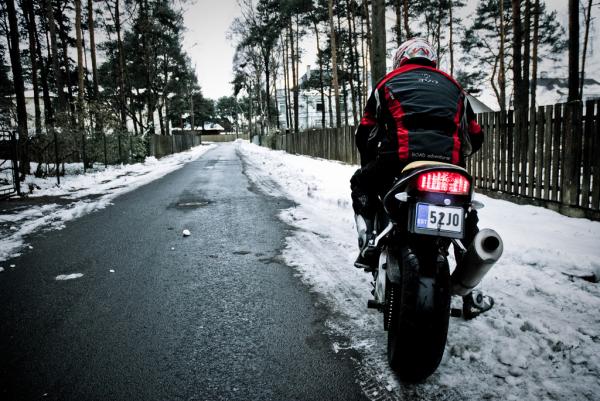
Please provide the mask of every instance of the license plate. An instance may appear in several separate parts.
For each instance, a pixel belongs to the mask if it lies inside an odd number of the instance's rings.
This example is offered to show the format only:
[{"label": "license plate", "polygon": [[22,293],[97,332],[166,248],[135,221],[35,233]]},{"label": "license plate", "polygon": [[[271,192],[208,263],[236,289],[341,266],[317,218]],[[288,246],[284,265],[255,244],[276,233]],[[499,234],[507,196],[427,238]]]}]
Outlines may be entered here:
[{"label": "license plate", "polygon": [[430,230],[438,232],[462,233],[463,229],[464,216],[464,212],[463,208],[455,207],[439,206],[423,203],[417,203],[416,224],[417,229],[424,230]]}]

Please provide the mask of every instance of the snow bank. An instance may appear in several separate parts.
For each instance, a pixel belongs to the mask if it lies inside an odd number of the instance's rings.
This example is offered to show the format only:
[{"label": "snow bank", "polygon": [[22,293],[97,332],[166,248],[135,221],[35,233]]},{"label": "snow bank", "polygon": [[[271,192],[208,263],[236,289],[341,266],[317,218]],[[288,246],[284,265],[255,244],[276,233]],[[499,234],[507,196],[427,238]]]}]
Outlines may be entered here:
[{"label": "snow bank", "polygon": [[[42,229],[60,229],[64,227],[64,223],[109,205],[113,199],[122,194],[133,190],[182,167],[186,163],[194,160],[216,145],[202,145],[183,152],[167,156],[158,160],[153,157],[146,158],[145,162],[127,165],[110,166],[106,168],[100,168],[87,174],[74,174],[61,177],[61,185],[57,187],[55,176],[43,179],[28,176],[23,187],[27,188],[28,184],[34,185],[37,189],[28,197],[58,197],[67,204],[60,204],[53,203],[34,206],[8,214],[0,215],[0,225],[11,224],[10,232],[0,239],[0,261],[19,255],[19,251],[25,246],[25,236]],[[74,167],[66,171],[75,171]]]},{"label": "snow bank", "polygon": [[483,281],[479,288],[497,300],[494,309],[472,321],[451,319],[447,349],[438,371],[422,385],[402,387],[386,365],[386,337],[382,329],[380,314],[366,308],[371,288],[368,275],[352,266],[356,251],[356,238],[350,201],[349,180],[356,166],[273,151],[243,142],[238,142],[238,151],[244,156],[248,177],[267,193],[288,197],[296,203],[295,207],[282,211],[281,219],[296,228],[287,239],[284,254],[286,262],[295,266],[302,280],[309,284],[335,312],[327,324],[332,331],[348,338],[348,344],[335,344],[334,349],[353,348],[362,353],[364,380],[379,382],[378,394],[386,393],[392,398],[456,399],[529,400],[595,400],[600,392],[600,286],[581,280],[575,276],[598,273],[600,269],[600,223],[582,219],[572,219],[542,208],[518,205],[476,195],[487,206],[480,211],[480,227],[495,228],[504,239],[505,249],[503,257]]}]

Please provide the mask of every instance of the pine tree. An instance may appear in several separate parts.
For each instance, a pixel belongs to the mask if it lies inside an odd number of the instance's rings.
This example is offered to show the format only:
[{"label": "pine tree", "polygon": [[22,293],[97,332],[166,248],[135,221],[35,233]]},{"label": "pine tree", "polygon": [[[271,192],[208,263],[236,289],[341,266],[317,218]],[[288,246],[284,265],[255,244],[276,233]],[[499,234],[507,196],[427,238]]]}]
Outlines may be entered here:
[{"label": "pine tree", "polygon": [[[513,65],[513,88],[516,97],[528,97],[527,92],[517,92],[523,89],[523,78],[515,80],[515,68],[514,49],[515,43],[523,44],[524,40],[514,41],[513,12],[511,1],[482,0],[477,7],[473,24],[466,29],[461,45],[466,55],[461,60],[473,69],[482,70],[475,66],[486,65],[492,72],[487,75],[481,75],[481,79],[488,79],[503,111],[507,107],[507,92],[511,86],[505,78],[507,71],[506,66]],[[556,12],[547,12],[544,2],[540,2],[538,16],[539,20],[538,41],[533,41],[532,46],[538,46],[535,63],[542,58],[553,59],[565,48],[564,31],[558,22]],[[521,106],[525,107],[529,100],[515,99],[515,108],[521,102]],[[535,92],[535,80],[531,78],[532,86],[530,90]],[[521,56],[520,68],[522,72],[523,61]],[[504,16],[501,20],[500,15],[501,8]],[[518,11],[519,19],[522,12]],[[535,73],[539,72],[536,65]],[[484,82],[479,81],[478,87]]]},{"label": "pine tree", "polygon": [[20,38],[18,24],[17,9],[16,11],[14,0],[7,0],[6,5],[6,9],[9,26],[8,38],[9,40],[9,49],[13,79],[14,91],[16,99],[17,111],[18,138],[20,162],[19,165],[20,173],[24,175],[30,173],[30,166],[28,156],[28,147],[29,141],[27,123],[27,113],[25,103],[25,99],[23,75],[20,50]]}]

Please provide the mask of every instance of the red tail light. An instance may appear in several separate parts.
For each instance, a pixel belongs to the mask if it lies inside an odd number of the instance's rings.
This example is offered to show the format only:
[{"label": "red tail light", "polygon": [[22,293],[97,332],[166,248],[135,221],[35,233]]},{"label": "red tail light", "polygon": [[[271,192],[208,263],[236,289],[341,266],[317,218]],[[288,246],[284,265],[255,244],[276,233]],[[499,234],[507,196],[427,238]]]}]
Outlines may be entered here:
[{"label": "red tail light", "polygon": [[469,194],[470,187],[470,183],[468,178],[462,174],[457,172],[443,171],[429,171],[418,176],[417,186],[418,190],[429,192],[440,192],[458,195],[465,195]]}]

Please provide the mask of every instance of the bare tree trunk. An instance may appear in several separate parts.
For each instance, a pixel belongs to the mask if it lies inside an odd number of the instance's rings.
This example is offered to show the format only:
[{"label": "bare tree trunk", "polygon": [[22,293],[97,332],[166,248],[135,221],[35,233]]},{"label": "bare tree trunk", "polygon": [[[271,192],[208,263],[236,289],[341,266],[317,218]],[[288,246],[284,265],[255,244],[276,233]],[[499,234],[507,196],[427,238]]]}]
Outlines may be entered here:
[{"label": "bare tree trunk", "polygon": [[35,130],[37,136],[41,134],[41,113],[39,97],[38,69],[37,52],[36,46],[37,30],[33,5],[32,0],[24,0],[22,3],[22,7],[28,31],[29,50],[29,54],[31,65],[31,76],[34,95]]},{"label": "bare tree trunk", "polygon": [[450,75],[453,76],[454,74],[454,52],[453,29],[453,10],[452,1],[448,1],[449,17],[449,43],[450,65]]},{"label": "bare tree trunk", "polygon": [[495,60],[493,67],[492,73],[490,77],[490,83],[495,94],[497,99],[498,99],[499,103],[501,102],[501,90],[499,90],[496,84],[495,80],[499,62],[499,55]]},{"label": "bare tree trunk", "polygon": [[522,39],[522,29],[520,9],[520,0],[512,0],[513,37],[513,69],[514,91],[514,108],[515,110],[523,108],[524,104],[522,97],[523,90],[522,65],[522,53],[521,48],[523,40]]},{"label": "bare tree trunk", "polygon": [[531,93],[531,100],[530,104],[534,109],[536,106],[537,77],[538,71],[538,57],[539,35],[539,15],[540,11],[539,4],[539,0],[535,0],[533,13],[534,17],[533,47],[532,52],[532,70]]},{"label": "bare tree trunk", "polygon": [[395,16],[396,18],[394,30],[396,42],[398,48],[402,43],[402,0],[397,0],[394,2]]},{"label": "bare tree trunk", "polygon": [[[587,48],[589,35],[589,31],[591,18],[591,12],[593,4],[593,0],[588,0],[587,12],[585,15],[585,31],[583,49],[582,58],[581,75],[580,80],[579,95],[579,99],[583,99],[583,90],[585,75],[585,67]],[[536,2],[540,0],[536,0]]]},{"label": "bare tree trunk", "polygon": [[333,127],[334,121],[333,110],[332,97],[333,99],[332,88],[333,85],[331,83],[328,87],[328,97],[329,117],[329,127]]},{"label": "bare tree trunk", "polygon": [[373,0],[372,5],[373,46],[372,59],[371,57],[372,83],[374,88],[376,84],[386,73],[386,40],[385,17],[385,0]]},{"label": "bare tree trunk", "polygon": [[336,119],[336,127],[341,127],[340,99],[339,88],[338,84],[337,63],[337,53],[336,36],[334,23],[333,16],[333,0],[328,0],[328,9],[330,29],[330,34],[332,57],[332,76],[334,93],[335,97]]},{"label": "bare tree trunk", "polygon": [[52,0],[45,0],[46,21],[50,35],[52,62],[52,67],[56,84],[56,87],[58,99],[58,113],[65,113],[67,110],[67,100],[64,91],[64,83],[62,74],[59,67],[58,50],[56,27],[54,16],[54,12],[52,4]]},{"label": "bare tree trunk", "polygon": [[106,142],[106,136],[103,125],[102,116],[98,111],[98,102],[99,90],[97,66],[94,18],[93,0],[88,0],[87,6],[88,18],[88,29],[90,41],[90,51],[92,67],[92,81],[93,93],[91,97],[93,101],[92,104],[94,110],[93,115],[96,124],[95,128],[97,137],[99,132],[101,134],[104,146],[104,164],[106,168],[108,164]]},{"label": "bare tree trunk", "polygon": [[[369,67],[368,71],[371,76],[371,83],[372,81],[372,75],[373,73],[371,69],[370,70],[371,64],[373,47],[372,38],[372,33],[370,17],[371,15],[369,8],[369,1],[365,0],[363,4],[364,4],[366,31],[367,53],[364,61],[365,65]],[[368,95],[365,90],[365,104],[366,102],[366,98]],[[365,77],[365,85],[367,85],[366,82],[367,82]]]},{"label": "bare tree trunk", "polygon": [[[343,120],[343,126],[348,126],[348,103],[347,80],[347,71],[343,55],[338,61],[339,69],[340,71],[344,72],[344,77],[338,77],[341,85],[343,112],[344,119]],[[337,32],[342,33],[340,18],[341,11],[340,9],[339,0],[335,0],[338,11],[336,15],[337,28]],[[347,50],[343,48],[343,42],[337,42],[338,48],[336,50],[336,54],[345,54]]]},{"label": "bare tree trunk", "polygon": [[300,63],[299,40],[300,29],[299,24],[299,17],[300,16],[296,15],[296,40],[295,44],[296,48],[295,55],[296,55],[295,62],[296,62],[295,69],[296,72],[294,82],[294,118],[295,122],[296,132],[298,132],[299,126],[299,79],[300,73],[299,69]]},{"label": "bare tree trunk", "polygon": [[162,109],[163,105],[160,104],[160,101],[157,106],[158,115],[159,119],[159,123],[160,131],[161,135],[166,135],[165,126],[163,118],[163,114]]},{"label": "bare tree trunk", "polygon": [[64,74],[67,91],[68,96],[67,101],[68,110],[64,110],[69,113],[68,115],[71,127],[76,127],[76,119],[75,106],[73,92],[73,84],[71,80],[71,74],[70,61],[68,53],[68,45],[69,41],[68,34],[68,28],[63,24],[59,24],[59,35],[61,43],[62,54],[62,58],[64,69]]},{"label": "bare tree trunk", "polygon": [[316,40],[317,50],[317,55],[319,67],[319,73],[320,95],[322,108],[321,113],[321,127],[325,129],[325,122],[326,118],[325,109],[324,81],[323,72],[323,60],[320,45],[318,26],[316,19],[313,24],[314,26]]},{"label": "bare tree trunk", "polygon": [[407,39],[411,38],[412,34],[409,27],[409,0],[403,0],[403,11],[404,27],[404,31]]},{"label": "bare tree trunk", "polygon": [[275,105],[275,111],[276,115],[274,116],[276,121],[276,127],[279,132],[280,128],[281,128],[280,123],[279,106],[277,96],[277,74],[279,66],[278,65],[275,58],[276,56],[274,53],[273,58],[271,61],[271,65],[273,66],[272,77],[273,75],[273,89]]},{"label": "bare tree trunk", "polygon": [[505,64],[505,41],[506,35],[505,31],[504,6],[504,1],[499,1],[500,9],[500,37],[499,60],[499,71],[498,75],[499,95],[498,100],[499,98],[500,108],[502,112],[506,111],[506,84],[505,73],[506,69]]},{"label": "bare tree trunk", "polygon": [[294,33],[292,20],[290,18],[290,43],[291,55],[292,77],[293,105],[293,128],[295,133],[299,132],[298,131],[298,98],[297,94],[298,89],[295,85],[297,78],[297,74],[295,58]]},{"label": "bare tree trunk", "polygon": [[266,108],[267,122],[266,127],[267,135],[270,131],[271,122],[270,107],[270,101],[271,103],[270,94],[270,59],[268,54],[267,54],[263,50],[262,54],[265,71],[265,80],[266,102]]},{"label": "bare tree trunk", "polygon": [[[58,113],[64,113],[66,109],[66,101],[64,95],[62,77],[58,65],[58,49],[56,35],[56,30],[51,0],[44,0],[46,24],[50,35],[51,60],[58,98]],[[58,137],[54,124],[54,116],[51,116],[52,119],[46,127],[50,127],[54,141],[55,171],[56,171],[57,183],[60,187],[60,182],[59,165],[60,165]]]},{"label": "bare tree trunk", "polygon": [[438,5],[437,21],[436,26],[437,24],[436,31],[436,39],[437,49],[436,49],[438,60],[438,64],[442,57],[441,50],[441,29],[442,21],[443,7],[443,3],[440,1]]},{"label": "bare tree trunk", "polygon": [[[35,37],[36,43],[37,60],[38,60],[41,73],[41,78],[42,96],[44,104],[44,122],[47,129],[50,124],[52,124],[53,116],[53,108],[52,103],[50,98],[49,83],[48,85],[49,77],[49,64],[51,59],[50,55],[47,59],[48,60],[45,64],[42,54],[41,47],[37,33]],[[49,52],[50,46],[48,46],[48,54]]]},{"label": "bare tree trunk", "polygon": [[579,0],[569,0],[569,73],[568,84],[569,88],[568,97],[569,102],[574,101],[579,99],[579,21]]},{"label": "bare tree trunk", "polygon": [[18,137],[20,161],[19,166],[22,175],[30,173],[30,167],[28,155],[28,141],[27,114],[25,102],[24,86],[22,66],[20,56],[19,40],[18,21],[15,7],[14,0],[7,0],[6,7],[9,23],[9,48],[12,72],[13,72],[13,83],[15,92],[17,107],[17,119],[19,138]]},{"label": "bare tree trunk", "polygon": [[524,51],[523,56],[523,105],[524,109],[529,109],[529,103],[530,71],[529,72],[530,62],[531,32],[530,26],[531,26],[531,0],[526,0],[525,5],[525,16],[523,46]]},{"label": "bare tree trunk", "polygon": [[[361,92],[362,85],[360,61],[361,61],[361,57],[358,51],[359,46],[358,45],[357,40],[359,40],[358,34],[356,31],[356,14],[354,14],[352,20],[354,36],[354,43],[353,49],[350,50],[354,52],[355,68],[356,68],[357,88],[358,108],[355,112],[359,118],[362,114],[363,107],[362,104],[362,98],[363,94]],[[361,48],[362,46],[362,39],[361,41]]]},{"label": "bare tree trunk", "polygon": [[291,129],[291,120],[292,122],[290,106],[291,108],[291,100],[289,94],[290,87],[289,86],[289,75],[288,40],[284,35],[283,43],[284,45],[284,64],[283,62],[284,70],[284,91],[285,91],[284,95],[285,99],[286,115],[286,123],[287,129]]},{"label": "bare tree trunk", "polygon": [[150,53],[151,51],[149,41],[149,9],[148,0],[142,0],[140,3],[140,17],[143,30],[141,40],[142,49],[145,66],[145,90],[144,94],[146,103],[147,113],[147,126],[146,128],[148,136],[146,143],[146,150],[148,155],[150,155],[150,139],[151,135],[155,134],[154,125],[154,114],[153,97],[151,83],[151,68]]},{"label": "bare tree trunk", "polygon": [[75,0],[75,5],[76,19],[75,23],[76,27],[76,39],[77,55],[78,77],[77,115],[77,119],[79,132],[81,136],[81,143],[83,167],[85,172],[88,165],[86,151],[86,140],[84,118],[84,77],[83,54],[82,42],[81,19],[82,18],[81,11],[81,0]]},{"label": "bare tree trunk", "polygon": [[[361,93],[361,105],[364,105],[366,104],[366,100],[368,95],[367,91],[368,81],[368,67],[367,58],[368,46],[366,42],[365,24],[362,18],[361,21],[361,53],[362,61],[361,59],[363,74],[362,83],[363,85]],[[361,106],[361,114],[364,108]],[[366,18],[368,21],[368,13]]]},{"label": "bare tree trunk", "polygon": [[357,114],[358,110],[356,98],[356,93],[354,81],[356,65],[354,54],[354,50],[356,47],[354,40],[354,33],[352,29],[352,18],[351,2],[347,0],[347,16],[349,35],[349,46],[348,50],[350,57],[350,86],[351,92],[352,110],[352,114],[353,122],[354,126],[358,126],[358,121]]}]

